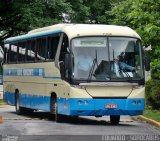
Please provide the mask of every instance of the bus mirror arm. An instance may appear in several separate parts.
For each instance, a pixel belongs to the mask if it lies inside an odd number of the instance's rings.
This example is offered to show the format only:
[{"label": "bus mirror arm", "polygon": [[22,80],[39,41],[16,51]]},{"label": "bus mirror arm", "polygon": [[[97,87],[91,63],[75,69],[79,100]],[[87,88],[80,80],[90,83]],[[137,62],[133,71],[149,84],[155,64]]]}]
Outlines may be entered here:
[{"label": "bus mirror arm", "polygon": [[65,76],[64,65],[64,61],[60,61],[59,64],[61,77],[62,79],[63,80]]},{"label": "bus mirror arm", "polygon": [[65,53],[65,64],[64,62],[65,66],[65,70],[70,70],[71,66],[71,55],[67,53],[66,55]]},{"label": "bus mirror arm", "polygon": [[145,70],[148,71],[150,70],[150,59],[147,55],[144,60],[144,62]]},{"label": "bus mirror arm", "polygon": [[67,53],[66,52],[65,57],[64,67],[65,69],[65,78],[69,83],[71,76],[71,54]]}]

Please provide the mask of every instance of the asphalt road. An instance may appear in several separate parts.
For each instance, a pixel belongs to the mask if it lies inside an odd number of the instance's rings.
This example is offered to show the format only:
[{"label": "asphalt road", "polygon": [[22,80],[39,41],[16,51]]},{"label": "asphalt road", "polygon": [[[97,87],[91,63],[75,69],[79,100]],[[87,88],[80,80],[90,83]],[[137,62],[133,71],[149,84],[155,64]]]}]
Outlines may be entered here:
[{"label": "asphalt road", "polygon": [[[130,139],[133,134],[136,138],[138,136],[138,138],[142,136],[151,135],[160,135],[160,129],[153,126],[144,122],[131,120],[133,119],[132,118],[128,116],[121,117],[121,121],[119,125],[111,125],[109,121],[109,117],[104,117],[100,118],[90,117],[68,118],[62,123],[56,123],[53,116],[47,113],[41,111],[35,112],[31,115],[17,115],[15,112],[15,108],[11,106],[1,106],[0,109],[0,116],[2,116],[4,120],[0,125],[0,134],[2,137],[0,136],[0,141],[10,140],[14,141],[25,140],[33,140],[37,141],[44,140],[51,140],[55,141],[60,140],[70,141],[75,140],[84,140],[82,141],[89,140],[97,141],[102,140],[106,140],[110,139],[107,135],[112,135],[120,137],[120,139],[131,140],[137,139],[135,138]],[[130,135],[128,136],[122,136],[124,135]],[[160,138],[156,138],[157,140],[159,139],[160,141]]]}]

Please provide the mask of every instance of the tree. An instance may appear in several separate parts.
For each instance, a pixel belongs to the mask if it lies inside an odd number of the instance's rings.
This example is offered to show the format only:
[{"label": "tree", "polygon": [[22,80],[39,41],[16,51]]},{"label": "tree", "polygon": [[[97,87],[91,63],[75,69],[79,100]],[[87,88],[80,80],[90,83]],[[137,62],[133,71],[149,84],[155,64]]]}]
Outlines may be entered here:
[{"label": "tree", "polygon": [[[3,1],[1,0],[0,3],[0,41],[1,41],[6,38],[14,34],[15,31],[19,30],[16,26],[17,26],[17,22],[15,21],[19,21],[21,19],[21,15],[19,15],[19,12],[15,10],[14,10],[13,6],[12,1]],[[23,29],[19,29],[21,30]]]},{"label": "tree", "polygon": [[[93,1],[87,0],[75,0],[77,1],[71,0],[22,0],[1,0],[0,3],[0,20],[1,24],[0,31],[0,41],[8,37],[23,34],[33,29],[51,25],[58,23],[60,23],[63,19],[63,15],[69,15],[70,21],[73,23],[88,23],[109,24],[112,20],[112,15],[110,14],[112,1],[110,0],[91,0]],[[114,0],[114,2],[124,1],[122,0]]]},{"label": "tree", "polygon": [[89,13],[90,15],[89,11],[89,7],[86,5],[86,1],[84,0],[75,0],[77,1],[73,0],[66,0],[67,3],[70,3],[71,7],[70,11],[67,11],[68,15],[69,14],[71,22],[74,23],[87,23],[85,22],[89,20]]},{"label": "tree", "polygon": [[1,41],[6,38],[12,36],[23,34],[29,31],[30,30],[41,27],[55,24],[61,22],[62,18],[62,14],[68,11],[70,11],[71,7],[70,4],[65,2],[65,0],[38,0],[40,1],[34,0],[10,0],[6,1],[2,0],[0,2],[0,41]]},{"label": "tree", "polygon": [[111,11],[111,0],[91,0],[93,1],[88,0],[86,3],[86,4],[89,8],[89,14],[90,12],[89,19],[91,23],[102,24],[109,24],[111,17],[109,12]]},{"label": "tree", "polygon": [[69,11],[70,19],[71,17],[71,22],[78,23],[89,23],[104,24],[108,24],[110,21],[111,17],[110,17],[111,5],[111,0],[80,0],[74,1],[76,0],[67,0],[71,5],[71,11]]}]

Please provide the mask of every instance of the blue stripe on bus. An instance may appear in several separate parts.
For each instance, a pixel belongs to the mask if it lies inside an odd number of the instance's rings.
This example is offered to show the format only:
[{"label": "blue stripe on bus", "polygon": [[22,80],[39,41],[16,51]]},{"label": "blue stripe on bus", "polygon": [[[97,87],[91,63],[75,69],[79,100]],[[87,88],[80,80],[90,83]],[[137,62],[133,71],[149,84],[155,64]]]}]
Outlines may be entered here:
[{"label": "blue stripe on bus", "polygon": [[[143,98],[121,99],[102,99],[82,98],[67,98],[69,99],[63,98],[58,98],[58,113],[61,114],[75,116],[96,116],[115,115],[127,115],[134,116],[138,115],[143,114],[144,106],[144,100]],[[50,96],[28,95],[30,94],[21,94],[20,97],[20,105],[23,107],[42,110],[50,112]],[[5,101],[12,105],[15,105],[15,95],[12,93],[5,92],[4,97]],[[108,109],[104,106],[107,104],[116,104],[118,108]]]},{"label": "blue stripe on bus", "polygon": [[28,34],[20,36],[9,38],[4,41],[6,43],[8,43],[22,40],[29,39],[37,37],[40,37],[53,34],[59,33],[63,32],[60,30],[56,30],[52,31],[40,33],[36,33],[31,35],[32,34]]},{"label": "blue stripe on bus", "polygon": [[43,68],[20,68],[16,69],[12,68],[13,69],[4,69],[3,72],[3,76],[39,76],[44,78],[57,79],[61,79],[61,77],[59,76],[45,76],[45,69]]}]

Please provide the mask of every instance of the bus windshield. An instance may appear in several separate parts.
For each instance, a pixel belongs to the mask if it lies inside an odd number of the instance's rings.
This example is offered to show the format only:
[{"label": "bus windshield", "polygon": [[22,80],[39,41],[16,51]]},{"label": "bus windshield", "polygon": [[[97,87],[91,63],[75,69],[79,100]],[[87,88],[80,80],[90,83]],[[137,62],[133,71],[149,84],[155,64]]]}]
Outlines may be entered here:
[{"label": "bus windshield", "polygon": [[123,37],[82,37],[80,38],[76,38],[72,40],[72,44],[73,60],[73,66],[72,75],[73,79],[79,80],[100,81],[122,81],[135,80],[139,80],[143,78],[142,64],[141,45],[139,40],[135,38]]}]

